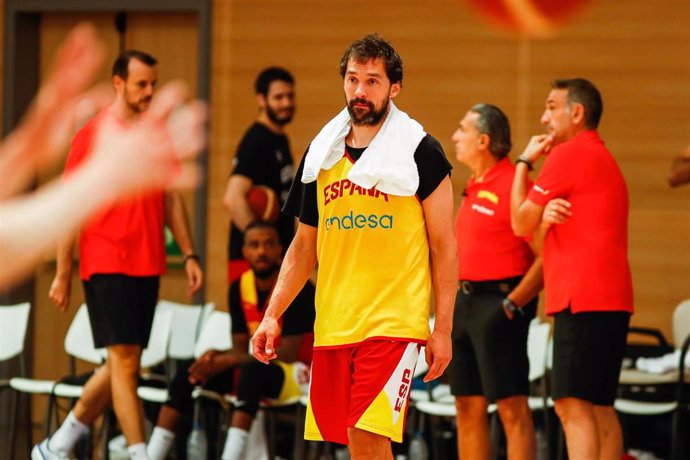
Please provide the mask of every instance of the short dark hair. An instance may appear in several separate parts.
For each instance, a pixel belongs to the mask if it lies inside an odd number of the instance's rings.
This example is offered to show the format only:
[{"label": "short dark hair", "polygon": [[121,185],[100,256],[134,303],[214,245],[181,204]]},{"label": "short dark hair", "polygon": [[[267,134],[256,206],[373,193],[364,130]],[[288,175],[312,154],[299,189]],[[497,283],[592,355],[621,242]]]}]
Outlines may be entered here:
[{"label": "short dark hair", "polygon": [[112,68],[112,76],[118,76],[125,80],[127,79],[129,62],[133,59],[139,60],[151,68],[156,65],[158,61],[154,57],[147,53],[139,50],[131,49],[132,50],[127,50],[120,54],[115,61]]},{"label": "short dark hair", "polygon": [[476,120],[475,127],[481,134],[485,134],[489,136],[489,151],[500,160],[506,156],[510,151],[512,146],[510,126],[508,118],[502,110],[492,104],[480,103],[473,106],[469,111],[479,115]]},{"label": "short dark hair", "polygon": [[247,225],[244,231],[245,235],[249,231],[255,229],[269,229],[273,230],[278,237],[278,230],[275,224],[267,221],[261,220],[256,220]]},{"label": "short dark hair", "polygon": [[294,84],[294,79],[291,73],[282,67],[272,66],[261,71],[257,77],[255,83],[255,88],[256,94],[260,94],[264,96],[268,95],[270,84],[274,81],[283,81],[289,84]]},{"label": "short dark hair", "polygon": [[369,34],[353,43],[347,48],[342,57],[340,63],[340,73],[342,78],[344,78],[347,70],[347,64],[351,58],[358,63],[364,63],[372,60],[383,59],[387,76],[391,83],[398,83],[402,84],[403,74],[403,66],[402,59],[389,42],[382,38],[377,34]]},{"label": "short dark hair", "polygon": [[603,104],[601,94],[594,84],[583,78],[574,78],[572,79],[558,79],[553,81],[551,85],[553,89],[568,90],[568,103],[579,103],[583,105],[585,113],[585,127],[588,129],[597,129],[600,121],[603,110]]}]

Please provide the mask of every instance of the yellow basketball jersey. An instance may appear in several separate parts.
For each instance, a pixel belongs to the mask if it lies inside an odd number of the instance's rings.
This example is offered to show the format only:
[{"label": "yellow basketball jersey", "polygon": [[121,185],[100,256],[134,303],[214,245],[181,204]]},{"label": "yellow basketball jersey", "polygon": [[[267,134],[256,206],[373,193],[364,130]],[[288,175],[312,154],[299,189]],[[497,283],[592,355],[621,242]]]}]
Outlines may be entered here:
[{"label": "yellow basketball jersey", "polygon": [[389,195],[374,189],[366,190],[349,181],[346,176],[354,164],[346,155],[332,169],[320,171],[317,181],[317,196],[319,217],[317,247],[319,268],[316,298],[315,347],[332,347],[358,343],[374,337],[411,340],[425,342],[429,334],[428,320],[431,288],[430,261],[426,228],[421,202],[415,196],[405,197]]}]

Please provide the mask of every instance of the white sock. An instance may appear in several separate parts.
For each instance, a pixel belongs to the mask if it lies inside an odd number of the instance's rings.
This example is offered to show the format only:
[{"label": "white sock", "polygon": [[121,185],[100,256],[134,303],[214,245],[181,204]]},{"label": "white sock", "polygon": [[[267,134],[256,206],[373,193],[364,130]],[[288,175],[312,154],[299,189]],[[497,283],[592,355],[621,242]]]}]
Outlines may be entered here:
[{"label": "white sock", "polygon": [[149,460],[146,449],[146,444],[142,442],[143,443],[139,443],[132,445],[128,446],[127,450],[132,460]]},{"label": "white sock", "polygon": [[156,426],[153,430],[147,446],[147,453],[150,460],[164,460],[174,442],[175,434],[169,430]]},{"label": "white sock", "polygon": [[228,433],[222,455],[221,456],[221,460],[240,460],[245,458],[246,449],[248,436],[248,432],[238,428],[232,427],[228,429]]},{"label": "white sock", "polygon": [[48,446],[51,451],[65,453],[70,452],[75,444],[82,435],[88,431],[88,426],[84,424],[77,419],[72,411],[70,411],[60,428],[52,435],[49,441]]}]

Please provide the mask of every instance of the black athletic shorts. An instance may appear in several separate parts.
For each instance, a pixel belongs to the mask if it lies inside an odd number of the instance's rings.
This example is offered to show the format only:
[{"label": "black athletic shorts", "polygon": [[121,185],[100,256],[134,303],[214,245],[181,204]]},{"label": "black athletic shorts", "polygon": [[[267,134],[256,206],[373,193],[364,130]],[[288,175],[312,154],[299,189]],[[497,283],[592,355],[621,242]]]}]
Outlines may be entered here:
[{"label": "black athletic shorts", "polygon": [[588,401],[596,405],[612,406],[615,400],[622,360],[625,350],[630,316],[629,312],[612,311],[572,313],[570,308],[554,315],[554,339],[552,385],[552,396],[554,400],[566,397],[572,397]]},{"label": "black athletic shorts", "polygon": [[83,281],[85,295],[92,331],[94,343],[97,348],[113,345],[126,344],[140,345],[142,349],[147,347],[156,305],[158,300],[159,276],[147,277],[136,277],[119,274],[96,274],[91,276],[90,281]]},{"label": "black athletic shorts", "polygon": [[[500,303],[521,279],[515,278],[504,282],[498,281],[491,283],[472,283],[476,286],[484,286],[496,284],[496,289],[477,289],[478,292],[467,293],[460,289],[456,298],[452,336],[453,346],[453,357],[448,370],[452,395],[458,396],[472,396],[483,395],[488,401],[492,402],[512,396],[529,394],[529,365],[527,353],[527,339],[529,324],[536,314],[538,299],[536,298],[523,307],[524,316],[515,315],[512,320],[508,319]],[[506,287],[499,290],[498,285]]]}]

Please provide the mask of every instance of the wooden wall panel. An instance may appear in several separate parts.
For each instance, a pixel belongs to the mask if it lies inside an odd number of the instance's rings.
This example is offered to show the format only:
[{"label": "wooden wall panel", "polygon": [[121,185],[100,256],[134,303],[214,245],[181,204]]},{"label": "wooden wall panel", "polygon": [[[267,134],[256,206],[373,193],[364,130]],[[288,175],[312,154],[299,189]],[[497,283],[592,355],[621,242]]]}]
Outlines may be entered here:
[{"label": "wooden wall panel", "polygon": [[206,285],[207,300],[215,302],[218,309],[227,309],[227,256],[228,214],[221,202],[232,161],[231,151],[235,148],[235,137],[229,131],[234,110],[240,104],[231,95],[232,80],[231,70],[235,61],[232,57],[232,40],[234,29],[233,23],[234,5],[230,2],[216,0],[213,4],[212,42],[210,112],[211,121],[208,169],[207,173],[208,187],[207,211],[208,215],[207,242]]},{"label": "wooden wall panel", "polygon": [[228,219],[220,201],[234,151],[242,135],[257,113],[252,86],[254,77],[265,65],[282,64],[296,75],[298,112],[288,129],[297,161],[315,132],[343,105],[342,83],[338,73],[338,61],[347,44],[366,33],[378,32],[393,42],[405,62],[404,88],[398,99],[399,106],[423,123],[427,131],[439,138],[456,167],[452,178],[458,194],[469,174],[455,159],[450,135],[468,107],[481,100],[502,106],[512,121],[516,157],[530,135],[542,132],[539,120],[552,78],[582,75],[591,79],[601,88],[606,106],[600,132],[620,163],[627,180],[631,196],[630,251],[637,307],[633,323],[659,326],[668,334],[671,313],[677,301],[690,295],[684,281],[690,275],[688,190],[670,190],[664,182],[671,158],[682,150],[690,138],[690,60],[690,4],[681,0],[593,0],[591,8],[557,32],[552,39],[535,41],[505,36],[485,25],[459,0],[396,1],[384,0],[378,2],[305,0],[287,3],[280,0],[215,0],[214,9],[213,90],[212,107],[214,119],[209,194],[209,298],[225,304],[225,243]]}]

